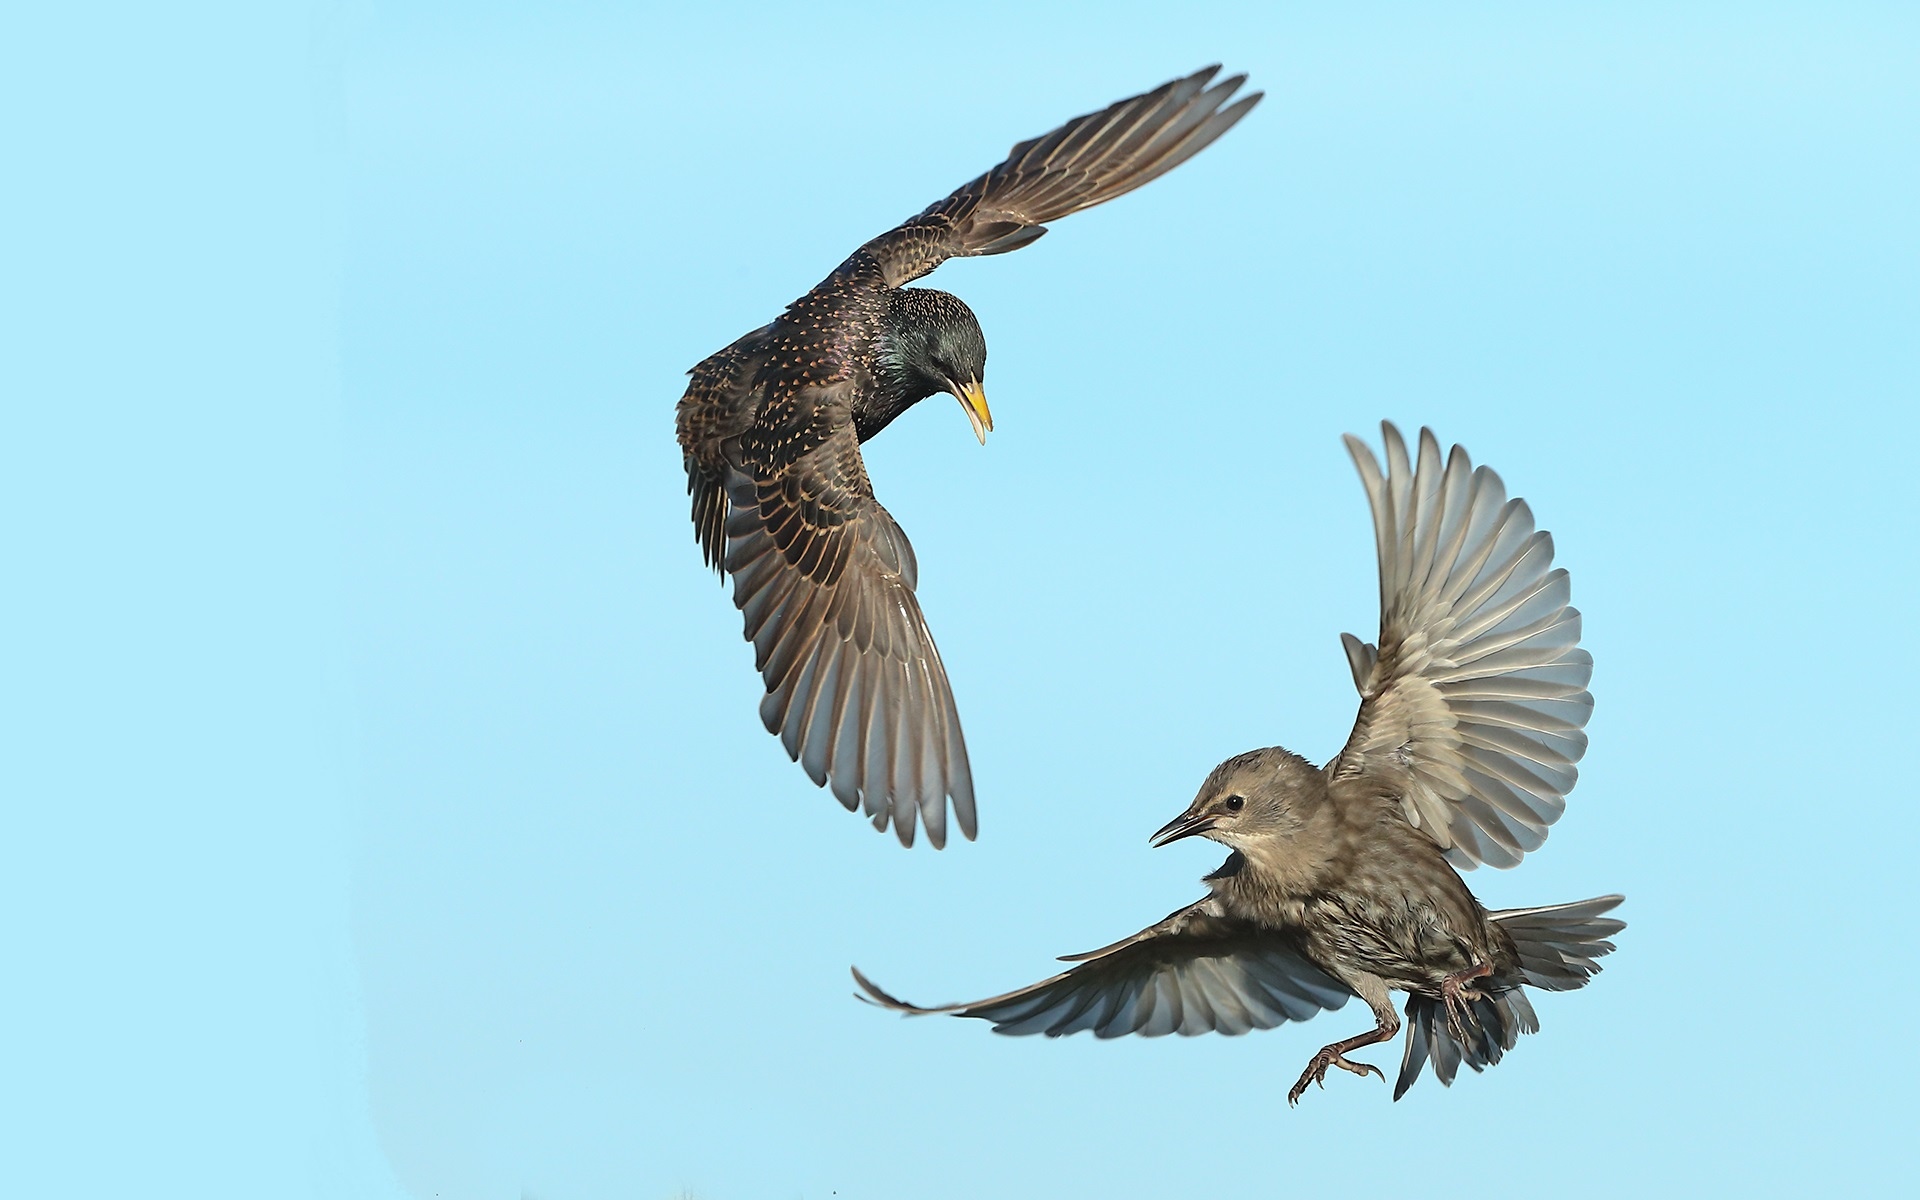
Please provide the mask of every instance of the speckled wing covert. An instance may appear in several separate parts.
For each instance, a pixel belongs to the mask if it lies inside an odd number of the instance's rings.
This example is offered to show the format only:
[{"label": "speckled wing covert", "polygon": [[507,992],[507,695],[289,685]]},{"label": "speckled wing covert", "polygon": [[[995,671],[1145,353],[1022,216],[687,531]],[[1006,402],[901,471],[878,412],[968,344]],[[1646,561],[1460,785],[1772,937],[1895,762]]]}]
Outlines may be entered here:
[{"label": "speckled wing covert", "polygon": [[926,274],[951,257],[1001,254],[1029,244],[1045,233],[1047,223],[1123,195],[1174,169],[1213,142],[1254,107],[1263,94],[1254,92],[1228,104],[1246,77],[1239,74],[1208,87],[1220,68],[1217,64],[1071,121],[1047,134],[1015,145],[1002,163],[863,248],[881,264],[889,285],[896,287]]},{"label": "speckled wing covert", "polygon": [[753,387],[767,358],[773,328],[770,324],[745,335],[690,369],[690,384],[676,410],[676,432],[683,449],[693,521],[705,563],[717,571],[723,570],[728,506],[726,486],[727,460],[724,444],[749,430],[759,406]]},{"label": "speckled wing covert", "polygon": [[915,597],[917,564],[908,538],[874,497],[849,423],[784,474],[758,479],[730,469],[725,561],[767,691],[759,709],[764,722],[817,784],[827,784],[850,811],[861,806],[879,830],[891,823],[901,843],[912,845],[917,819],[936,848],[945,845],[947,799],[965,837],[976,835],[971,773],[946,672]]},{"label": "speckled wing covert", "polygon": [[1381,622],[1378,647],[1342,635],[1362,704],[1351,736],[1334,765],[1334,781],[1362,779],[1399,795],[1409,820],[1434,838],[1457,867],[1512,866],[1542,844],[1578,777],[1575,765],[1586,749],[1591,656],[1579,648],[1580,614],[1570,606],[1568,573],[1551,567],[1553,544],[1521,499],[1508,500],[1501,479],[1487,467],[1473,468],[1464,449],[1454,446],[1443,465],[1432,431],[1421,430],[1416,465],[1395,426],[1383,422],[1386,472],[1359,438],[1345,437],[1372,506],[1380,570]]},{"label": "speckled wing covert", "polygon": [[1087,1030],[1102,1038],[1217,1032],[1233,1036],[1338,1009],[1353,993],[1301,956],[1281,935],[1226,918],[1211,897],[1179,911],[1134,936],[1097,951],[1066,958],[1080,965],[1026,988],[972,1003],[923,1008],[895,999],[855,969],[852,975],[872,1003],[911,1015],[942,1013],[989,1020],[997,1033],[1016,1035],[1040,1033],[1056,1037]]}]

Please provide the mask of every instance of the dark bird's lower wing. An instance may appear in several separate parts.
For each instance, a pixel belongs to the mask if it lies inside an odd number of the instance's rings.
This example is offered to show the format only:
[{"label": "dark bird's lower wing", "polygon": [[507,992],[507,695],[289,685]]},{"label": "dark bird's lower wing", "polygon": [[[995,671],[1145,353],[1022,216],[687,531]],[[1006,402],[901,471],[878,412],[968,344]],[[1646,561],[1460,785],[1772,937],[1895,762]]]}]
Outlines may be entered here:
[{"label": "dark bird's lower wing", "polygon": [[1129,939],[1082,958],[1078,966],[1033,985],[981,1001],[928,1008],[911,1005],[889,995],[855,969],[853,975],[872,1003],[911,1015],[942,1013],[989,1020],[999,1034],[1060,1036],[1087,1030],[1102,1038],[1216,1032],[1233,1036],[1338,1009],[1352,993],[1299,954],[1283,936],[1216,915],[1209,900],[1182,910]]},{"label": "dark bird's lower wing", "polygon": [[906,535],[872,495],[851,423],[843,423],[821,443],[760,478],[729,468],[725,562],[767,692],[761,706],[762,719],[817,784],[828,785],[848,810],[863,809],[879,830],[891,824],[903,845],[912,845],[917,822],[937,849],[946,843],[948,803],[965,838],[977,833],[969,762],[948,679],[914,593],[918,570]]},{"label": "dark bird's lower wing", "polygon": [[890,286],[898,286],[926,274],[950,257],[998,254],[1025,246],[1045,233],[1045,224],[1127,193],[1174,169],[1217,139],[1259,101],[1261,92],[1232,99],[1246,77],[1240,74],[1209,86],[1219,69],[1217,65],[1072,120],[1045,135],[1015,145],[1005,161],[863,248],[879,262]]}]

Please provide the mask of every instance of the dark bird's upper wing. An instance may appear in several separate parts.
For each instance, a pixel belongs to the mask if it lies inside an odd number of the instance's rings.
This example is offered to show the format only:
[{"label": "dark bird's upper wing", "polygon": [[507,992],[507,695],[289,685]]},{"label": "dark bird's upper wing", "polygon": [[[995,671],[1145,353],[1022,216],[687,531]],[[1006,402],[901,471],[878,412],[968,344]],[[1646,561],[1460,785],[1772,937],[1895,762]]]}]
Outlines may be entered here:
[{"label": "dark bird's upper wing", "polygon": [[1409,820],[1436,840],[1456,866],[1511,866],[1542,843],[1577,778],[1575,764],[1585,752],[1591,657],[1578,647],[1581,615],[1570,604],[1567,572],[1551,568],[1553,545],[1521,499],[1508,500],[1500,478],[1485,466],[1475,469],[1457,445],[1443,464],[1432,432],[1422,429],[1416,466],[1396,427],[1382,423],[1387,462],[1384,476],[1370,449],[1350,434],[1346,439],[1372,506],[1380,569],[1381,623],[1378,647],[1342,635],[1362,702],[1354,730],[1334,766],[1334,780],[1364,780],[1400,797]]},{"label": "dark bird's upper wing", "polygon": [[1213,142],[1259,101],[1258,91],[1228,103],[1246,77],[1239,74],[1208,87],[1220,67],[1216,65],[1070,121],[1046,135],[1016,144],[1005,161],[895,229],[871,241],[863,248],[881,264],[889,285],[896,287],[926,274],[950,257],[999,254],[1024,246],[1044,234],[1046,223],[1120,196],[1173,169]]},{"label": "dark bird's upper wing", "polygon": [[829,784],[848,809],[862,807],[880,830],[892,824],[902,844],[912,845],[917,818],[936,848],[945,843],[947,801],[965,837],[975,837],[976,824],[970,767],[946,673],[915,597],[917,566],[905,534],[873,496],[851,421],[839,421],[823,441],[757,478],[735,467],[725,469],[731,512],[726,519],[725,566],[768,692],[761,705],[761,717],[817,784]]},{"label": "dark bird's upper wing", "polygon": [[1179,911],[1127,940],[1077,958],[1079,966],[1023,989],[972,1003],[923,1008],[893,998],[855,969],[854,978],[875,1004],[909,1014],[946,1013],[989,1020],[997,1033],[1060,1036],[1089,1029],[1101,1038],[1215,1032],[1232,1035],[1308,1019],[1320,1011],[1338,1009],[1352,993],[1299,954],[1282,935],[1223,917],[1210,898]]}]

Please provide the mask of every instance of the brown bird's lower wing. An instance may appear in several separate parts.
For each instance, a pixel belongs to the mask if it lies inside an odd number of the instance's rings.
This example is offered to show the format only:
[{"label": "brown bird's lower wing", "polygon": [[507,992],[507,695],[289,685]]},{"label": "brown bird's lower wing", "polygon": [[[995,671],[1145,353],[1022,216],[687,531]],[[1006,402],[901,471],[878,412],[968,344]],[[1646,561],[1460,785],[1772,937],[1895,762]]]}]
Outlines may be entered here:
[{"label": "brown bird's lower wing", "polygon": [[762,719],[817,784],[827,785],[848,809],[863,809],[879,830],[891,824],[903,845],[912,845],[917,822],[937,849],[946,843],[948,802],[960,830],[970,840],[977,831],[969,761],[947,676],[915,595],[917,567],[906,535],[872,495],[851,423],[845,423],[809,451],[758,477],[729,468],[725,563],[768,692],[761,705]]},{"label": "brown bird's lower wing", "polygon": [[872,1003],[911,1015],[942,1013],[989,1020],[1001,1034],[1061,1036],[1087,1030],[1102,1038],[1217,1032],[1231,1036],[1310,1018],[1318,1012],[1339,1009],[1352,992],[1301,956],[1283,936],[1216,915],[1211,899],[1183,909],[1129,939],[1095,953],[1070,970],[1030,986],[982,1001],[927,1008],[911,1005],[887,994],[855,968],[854,977]]}]

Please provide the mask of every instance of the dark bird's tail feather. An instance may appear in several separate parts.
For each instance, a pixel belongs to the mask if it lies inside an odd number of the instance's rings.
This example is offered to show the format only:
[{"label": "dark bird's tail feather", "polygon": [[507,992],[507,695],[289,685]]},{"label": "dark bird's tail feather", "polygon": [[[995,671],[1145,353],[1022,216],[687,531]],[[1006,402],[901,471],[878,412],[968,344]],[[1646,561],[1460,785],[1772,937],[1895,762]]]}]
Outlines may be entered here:
[{"label": "dark bird's tail feather", "polygon": [[[1415,1083],[1429,1058],[1441,1083],[1450,1086],[1462,1062],[1477,1072],[1498,1062],[1521,1034],[1538,1032],[1538,1019],[1523,990],[1517,986],[1495,991],[1490,989],[1469,1005],[1470,1020],[1463,1039],[1454,1035],[1441,1000],[1417,994],[1409,995],[1406,1007],[1407,1041],[1393,1099],[1398,1100]],[[1608,938],[1625,927],[1622,921],[1602,916],[1620,903],[1622,896],[1611,895],[1565,905],[1491,912],[1489,916],[1512,936],[1521,960],[1521,973],[1527,985],[1558,991],[1578,989],[1600,970],[1596,960],[1616,948]]]}]

